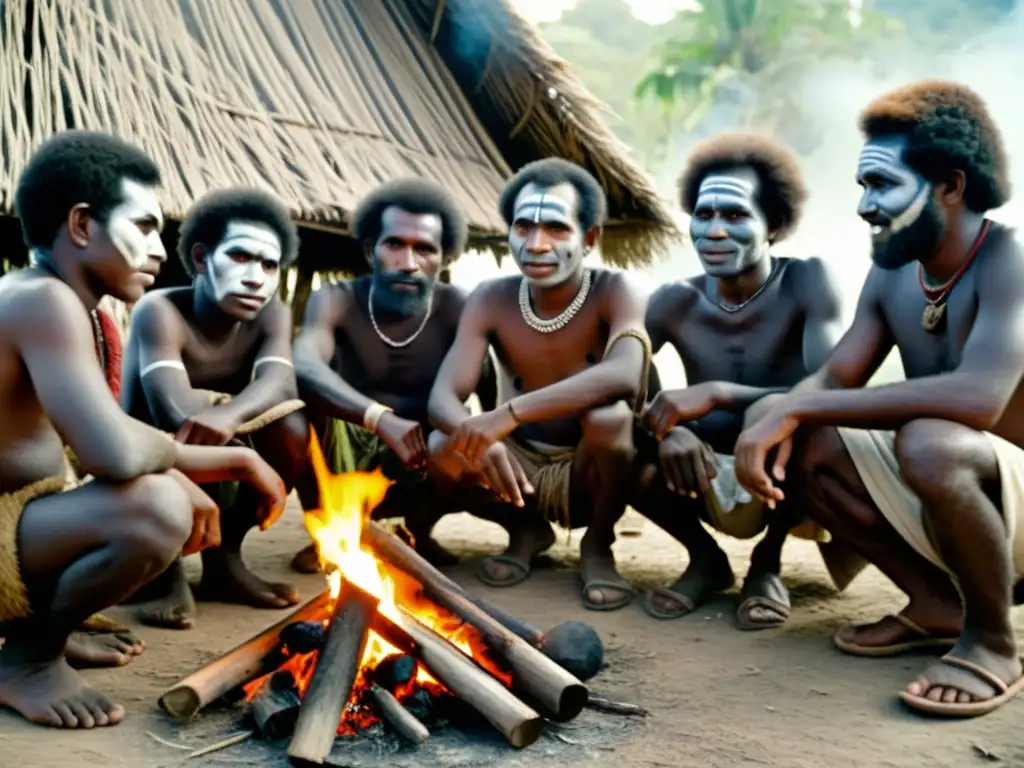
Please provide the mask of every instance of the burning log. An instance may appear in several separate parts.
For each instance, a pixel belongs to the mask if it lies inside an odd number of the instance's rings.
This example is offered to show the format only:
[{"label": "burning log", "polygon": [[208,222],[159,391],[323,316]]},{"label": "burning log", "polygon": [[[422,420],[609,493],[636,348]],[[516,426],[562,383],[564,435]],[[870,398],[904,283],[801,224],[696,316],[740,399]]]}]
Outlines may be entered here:
[{"label": "burning log", "polygon": [[[559,720],[569,720],[578,715],[586,704],[588,693],[587,689],[579,680],[476,605],[470,600],[461,587],[432,566],[409,546],[376,524],[371,522],[364,528],[363,543],[371,548],[378,556],[418,580],[429,597],[442,607],[454,613],[481,633],[492,650],[501,655],[513,671],[514,679],[522,689]],[[417,633],[411,633],[419,643]]]},{"label": "burning log", "polygon": [[543,725],[540,715],[513,695],[508,689],[450,643],[423,624],[411,613],[403,609],[404,620],[401,627],[414,639],[419,648],[417,655],[434,676],[457,697],[471,706],[503,734],[511,745],[518,748],[529,746],[539,738]]},{"label": "burning log", "polygon": [[278,671],[264,681],[251,701],[251,711],[258,729],[267,741],[277,741],[292,734],[300,711],[300,700],[296,691],[294,677],[290,672]]},{"label": "burning log", "polygon": [[393,727],[402,736],[415,744],[421,744],[429,738],[429,730],[407,710],[402,705],[391,692],[374,683],[370,688],[369,692],[379,716]]},{"label": "burning log", "polygon": [[355,681],[366,644],[367,634],[379,602],[378,598],[362,590],[350,581],[345,580],[333,610],[327,632],[325,645],[318,655],[316,667],[305,695],[287,754],[295,765],[321,765],[331,749],[341,719],[341,715]]},{"label": "burning log", "polygon": [[276,669],[284,659],[279,654],[281,632],[292,623],[315,619],[326,611],[330,602],[329,590],[326,590],[285,618],[226,653],[166,691],[159,699],[160,706],[173,717],[183,720],[190,720],[203,708],[230,691]]}]

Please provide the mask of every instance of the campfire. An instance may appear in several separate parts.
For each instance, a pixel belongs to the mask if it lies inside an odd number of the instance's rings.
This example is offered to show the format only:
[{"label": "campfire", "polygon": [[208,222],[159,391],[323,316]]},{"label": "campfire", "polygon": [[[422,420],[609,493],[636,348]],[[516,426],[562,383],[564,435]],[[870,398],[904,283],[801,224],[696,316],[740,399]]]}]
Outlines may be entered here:
[{"label": "campfire", "polygon": [[351,735],[382,720],[412,743],[423,743],[430,735],[420,718],[436,702],[456,700],[476,711],[518,749],[537,741],[547,718],[562,722],[576,717],[587,703],[588,691],[578,679],[505,624],[517,621],[470,598],[461,587],[431,566],[404,541],[370,521],[370,513],[383,499],[391,482],[380,473],[352,473],[334,476],[327,470],[317,439],[311,440],[311,459],[320,485],[321,509],[306,514],[306,526],[317,544],[329,587],[294,613],[182,681],[161,696],[160,705],[176,718],[189,719],[210,703],[241,687],[258,729],[269,741],[291,737],[287,755],[296,764],[323,764],[337,736]]}]

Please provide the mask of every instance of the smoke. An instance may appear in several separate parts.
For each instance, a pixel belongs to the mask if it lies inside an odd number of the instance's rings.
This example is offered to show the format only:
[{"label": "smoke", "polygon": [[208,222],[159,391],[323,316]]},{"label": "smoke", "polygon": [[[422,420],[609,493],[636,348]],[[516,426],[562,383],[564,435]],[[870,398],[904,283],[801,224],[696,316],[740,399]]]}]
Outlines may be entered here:
[{"label": "smoke", "polygon": [[[964,42],[959,50],[945,52],[942,56],[900,53],[883,49],[868,63],[826,61],[810,68],[795,86],[803,103],[814,105],[809,111],[825,141],[811,154],[801,158],[810,197],[799,229],[775,250],[779,254],[799,257],[818,256],[826,261],[843,291],[845,322],[852,320],[856,300],[870,265],[868,227],[855,215],[860,191],[854,180],[856,163],[863,141],[857,127],[857,115],[870,100],[884,91],[925,78],[951,79],[973,88],[984,98],[1003,136],[1010,162],[1010,176],[1015,190],[1024,197],[1024,164],[1012,162],[1024,154],[1024,105],[1018,97],[1017,79],[1024,70],[1024,13],[1017,11],[995,28]],[[663,193],[670,200],[676,201],[675,178],[690,147],[710,134],[737,128],[735,98],[731,98],[708,115],[697,135],[681,137],[673,160],[656,176]],[[656,284],[698,273],[701,267],[688,243],[677,248],[668,259],[647,271],[647,279]],[[1024,208],[1019,197],[990,215],[996,220],[1015,227],[1024,222]],[[675,384],[682,372],[677,360],[657,356],[659,366]],[[902,375],[897,359],[891,357],[877,378],[888,381]]]}]

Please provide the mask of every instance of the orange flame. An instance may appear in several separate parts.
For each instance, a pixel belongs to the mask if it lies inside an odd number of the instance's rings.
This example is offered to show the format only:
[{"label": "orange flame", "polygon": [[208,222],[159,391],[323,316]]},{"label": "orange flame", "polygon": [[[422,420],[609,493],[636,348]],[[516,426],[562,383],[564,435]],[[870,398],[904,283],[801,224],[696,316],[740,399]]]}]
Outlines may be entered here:
[{"label": "orange flame", "polygon": [[[310,443],[310,459],[319,487],[321,508],[306,512],[304,517],[307,530],[315,542],[334,600],[340,594],[342,578],[347,579],[364,591],[379,599],[378,613],[396,622],[403,620],[399,605],[411,612],[421,621],[471,657],[507,686],[511,685],[511,676],[491,658],[490,651],[477,630],[439,607],[422,595],[420,582],[379,559],[361,544],[362,531],[373,511],[383,500],[392,482],[380,472],[351,472],[335,475],[328,470],[318,441],[313,433]],[[403,653],[371,629],[368,634],[364,652],[348,704],[344,709],[338,733],[343,735],[378,722],[370,709],[358,706],[358,701],[369,685],[366,675],[387,657]],[[314,672],[316,653],[289,656],[281,669],[293,673],[300,696],[304,695]],[[417,665],[415,677],[394,692],[400,701],[423,687],[437,693],[445,690],[422,665]],[[266,677],[245,685],[246,698],[251,700]],[[326,628],[332,610],[326,609],[322,621]]]}]

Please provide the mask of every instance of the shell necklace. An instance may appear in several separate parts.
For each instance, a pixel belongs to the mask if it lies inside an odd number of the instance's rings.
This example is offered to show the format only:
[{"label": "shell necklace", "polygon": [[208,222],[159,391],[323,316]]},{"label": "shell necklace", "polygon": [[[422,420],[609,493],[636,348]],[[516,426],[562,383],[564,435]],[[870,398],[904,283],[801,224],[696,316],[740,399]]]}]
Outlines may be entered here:
[{"label": "shell necklace", "polygon": [[431,316],[434,302],[434,294],[432,291],[427,311],[419,326],[409,337],[402,341],[395,341],[382,332],[376,320],[373,307],[374,288],[371,284],[368,300],[369,314],[372,325],[379,338],[388,345],[394,348],[402,348],[413,342],[421,333],[424,329]]},{"label": "shell necklace", "polygon": [[589,293],[592,277],[590,269],[584,271],[583,277],[578,292],[570,304],[556,317],[549,319],[543,319],[537,316],[531,305],[528,281],[524,277],[521,281],[519,292],[519,304],[522,316],[527,325],[534,330],[541,333],[550,333],[559,330],[569,323],[582,307]]}]

